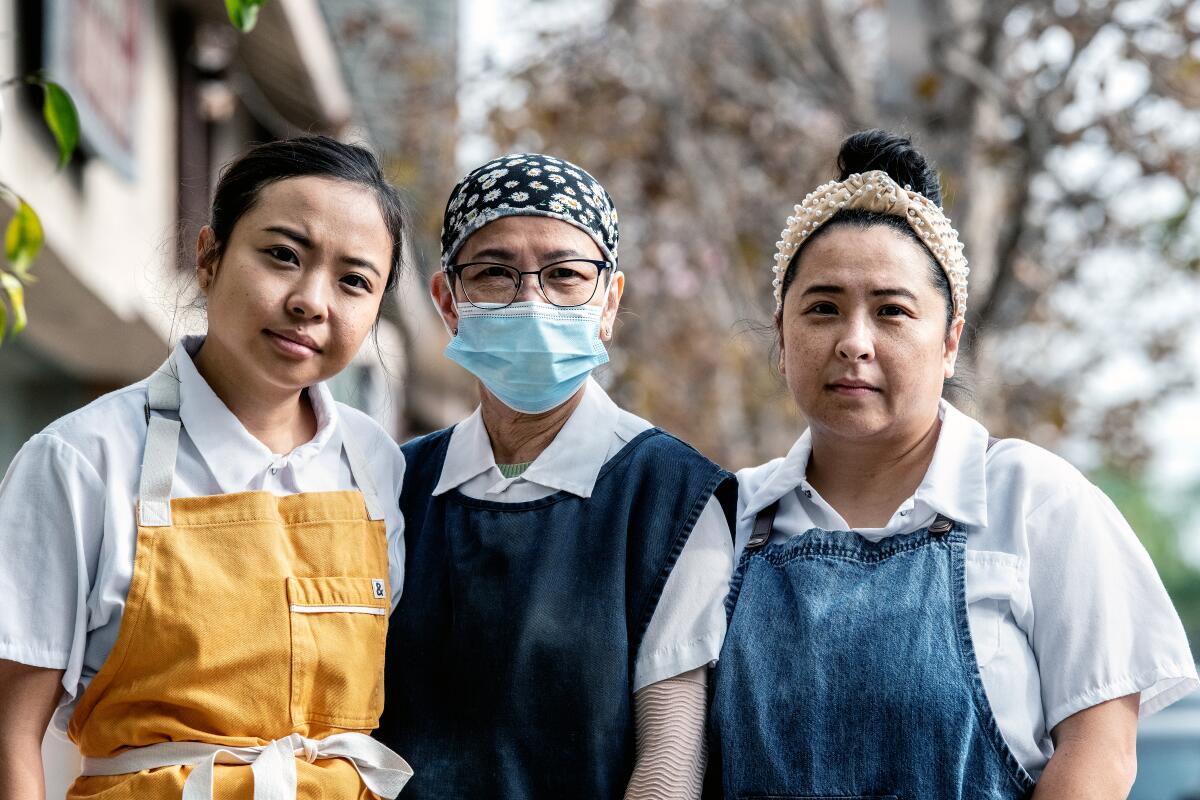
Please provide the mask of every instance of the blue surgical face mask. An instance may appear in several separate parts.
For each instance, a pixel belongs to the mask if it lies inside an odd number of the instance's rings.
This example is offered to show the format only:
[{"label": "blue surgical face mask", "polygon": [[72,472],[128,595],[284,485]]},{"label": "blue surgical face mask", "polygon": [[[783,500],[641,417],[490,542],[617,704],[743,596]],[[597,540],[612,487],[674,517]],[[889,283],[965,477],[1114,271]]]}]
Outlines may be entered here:
[{"label": "blue surgical face mask", "polygon": [[457,333],[446,348],[445,355],[478,377],[491,393],[513,410],[530,414],[545,412],[563,403],[581,387],[593,369],[610,359],[599,337],[601,309],[595,305],[564,308],[540,302],[516,302],[503,308],[481,309],[467,303],[458,304],[459,325]]}]

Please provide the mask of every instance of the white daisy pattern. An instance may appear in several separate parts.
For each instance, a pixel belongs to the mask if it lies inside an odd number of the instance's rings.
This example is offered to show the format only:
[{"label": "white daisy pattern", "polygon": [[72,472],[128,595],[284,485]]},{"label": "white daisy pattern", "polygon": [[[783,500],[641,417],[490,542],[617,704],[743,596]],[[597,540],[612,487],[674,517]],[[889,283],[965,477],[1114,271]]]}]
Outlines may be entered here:
[{"label": "white daisy pattern", "polygon": [[616,263],[619,234],[616,212],[610,196],[592,176],[573,163],[543,154],[513,153],[492,160],[468,173],[453,190],[446,206],[441,235],[443,264],[449,264],[467,239],[484,225],[503,216],[541,216],[562,220],[588,233],[595,242],[606,260]]}]

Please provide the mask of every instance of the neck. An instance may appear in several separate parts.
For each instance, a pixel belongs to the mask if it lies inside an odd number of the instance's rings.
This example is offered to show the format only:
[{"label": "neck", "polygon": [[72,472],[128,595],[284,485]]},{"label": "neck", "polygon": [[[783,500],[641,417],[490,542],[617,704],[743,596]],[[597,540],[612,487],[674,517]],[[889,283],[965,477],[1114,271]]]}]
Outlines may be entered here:
[{"label": "neck", "polygon": [[518,464],[533,461],[553,440],[579,404],[586,389],[586,384],[562,404],[548,411],[536,414],[527,414],[513,410],[500,401],[481,384],[480,389],[482,418],[491,443],[495,461],[499,464]]},{"label": "neck", "polygon": [[928,470],[936,447],[941,423],[935,412],[933,419],[911,430],[864,440],[845,439],[813,425],[813,446],[807,470],[807,480],[852,528],[879,528],[885,526],[901,503],[914,494]]},{"label": "neck", "polygon": [[217,346],[210,345],[207,340],[193,359],[197,370],[210,387],[248,432],[274,453],[286,454],[315,436],[317,426],[315,412],[305,390],[283,391],[261,386],[254,376],[240,374],[233,359],[225,357]]}]

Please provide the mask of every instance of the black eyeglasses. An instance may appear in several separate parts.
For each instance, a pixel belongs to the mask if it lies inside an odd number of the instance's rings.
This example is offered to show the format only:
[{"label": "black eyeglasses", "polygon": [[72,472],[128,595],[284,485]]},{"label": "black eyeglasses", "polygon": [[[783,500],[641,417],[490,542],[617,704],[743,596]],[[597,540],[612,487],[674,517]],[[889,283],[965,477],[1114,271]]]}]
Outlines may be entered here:
[{"label": "black eyeglasses", "polygon": [[602,274],[614,266],[607,261],[584,259],[568,259],[548,264],[535,271],[522,271],[510,265],[492,262],[475,262],[453,265],[446,269],[460,282],[467,300],[474,306],[482,308],[496,308],[508,306],[515,301],[520,292],[522,275],[536,275],[540,291],[549,303],[561,307],[573,307],[587,304],[594,296]]}]

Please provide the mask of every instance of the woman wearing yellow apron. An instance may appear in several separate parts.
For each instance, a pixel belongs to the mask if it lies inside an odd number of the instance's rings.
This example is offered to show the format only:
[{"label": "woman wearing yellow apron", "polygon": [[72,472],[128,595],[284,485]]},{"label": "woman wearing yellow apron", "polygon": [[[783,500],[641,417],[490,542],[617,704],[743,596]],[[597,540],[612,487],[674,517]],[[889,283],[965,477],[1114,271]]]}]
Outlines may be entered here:
[{"label": "woman wearing yellow apron", "polygon": [[0,487],[0,699],[0,798],[41,796],[40,740],[51,717],[80,746],[84,769],[69,798],[252,798],[257,799],[394,797],[411,773],[402,758],[368,737],[382,711],[382,675],[387,616],[402,586],[403,526],[395,501],[405,466],[398,448],[370,418],[335,401],[323,382],[346,366],[374,327],[383,296],[395,287],[404,223],[398,198],[368,151],[324,138],[310,137],[258,146],[226,169],[214,198],[212,222],[199,236],[197,277],[207,302],[208,334],[185,338],[155,374],[55,422],[23,446]]}]

